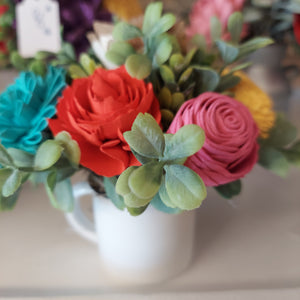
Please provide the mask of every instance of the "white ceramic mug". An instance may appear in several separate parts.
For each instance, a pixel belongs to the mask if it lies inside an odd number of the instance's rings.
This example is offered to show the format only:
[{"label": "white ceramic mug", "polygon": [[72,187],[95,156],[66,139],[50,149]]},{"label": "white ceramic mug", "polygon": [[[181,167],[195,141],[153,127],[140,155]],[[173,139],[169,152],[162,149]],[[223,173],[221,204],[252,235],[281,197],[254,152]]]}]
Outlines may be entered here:
[{"label": "white ceramic mug", "polygon": [[[74,186],[75,207],[73,212],[66,214],[67,219],[74,229],[84,237],[97,243],[99,248],[100,257],[104,266],[110,274],[119,279],[131,282],[144,284],[161,282],[176,275],[185,269],[191,261],[193,254],[195,223],[195,211],[184,212],[176,215],[168,214],[159,211],[150,205],[148,207],[144,213],[138,216],[131,216],[127,210],[122,211],[115,207],[113,203],[107,198],[96,194],[87,183],[83,182]],[[80,207],[80,197],[92,194],[93,200],[94,226],[87,218]]]}]

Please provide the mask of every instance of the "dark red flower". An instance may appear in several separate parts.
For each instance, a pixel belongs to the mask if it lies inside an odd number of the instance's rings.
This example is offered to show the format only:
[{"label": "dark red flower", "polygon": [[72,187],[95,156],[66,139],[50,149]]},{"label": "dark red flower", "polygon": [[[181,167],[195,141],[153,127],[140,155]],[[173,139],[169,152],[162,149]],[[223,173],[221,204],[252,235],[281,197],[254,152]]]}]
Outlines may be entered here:
[{"label": "dark red flower", "polygon": [[293,27],[295,38],[298,44],[300,44],[300,14],[294,14],[293,23]]}]

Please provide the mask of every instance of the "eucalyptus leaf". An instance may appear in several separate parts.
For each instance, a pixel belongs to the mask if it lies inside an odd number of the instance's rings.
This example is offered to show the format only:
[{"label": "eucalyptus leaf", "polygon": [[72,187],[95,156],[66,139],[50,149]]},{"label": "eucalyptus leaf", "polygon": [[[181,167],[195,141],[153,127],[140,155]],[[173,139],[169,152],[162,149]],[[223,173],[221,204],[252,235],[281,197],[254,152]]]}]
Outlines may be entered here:
[{"label": "eucalyptus leaf", "polygon": [[279,176],[284,177],[286,176],[288,171],[289,165],[287,158],[278,150],[274,148],[270,147],[260,147],[259,154],[259,164],[263,166],[263,167],[272,171]]},{"label": "eucalyptus leaf", "polygon": [[53,140],[48,140],[41,144],[36,153],[34,164],[35,169],[39,171],[42,171],[47,169],[54,165],[59,159],[61,156],[63,149],[64,148],[60,146],[57,141]]},{"label": "eucalyptus leaf", "polygon": [[235,46],[221,40],[216,40],[215,42],[220,52],[221,56],[223,60],[226,64],[230,64],[234,62],[237,58],[239,54],[239,48],[235,47]]},{"label": "eucalyptus leaf", "polygon": [[196,208],[200,206],[202,202],[206,197],[207,194],[205,185],[199,175],[190,169],[184,166],[180,165],[165,165],[164,168],[166,172],[165,177],[165,181],[167,192],[172,201],[178,208],[186,210],[191,210]]},{"label": "eucalyptus leaf", "polygon": [[182,210],[178,208],[173,208],[166,206],[162,200],[161,199],[159,194],[156,194],[154,198],[151,200],[150,204],[156,209],[163,212],[163,213],[174,214],[178,214],[182,212]]},{"label": "eucalyptus leaf", "polygon": [[242,186],[241,181],[242,180],[236,180],[238,181],[234,181],[227,184],[221,185],[215,187],[216,191],[223,197],[227,199],[230,199],[235,196],[240,194]]},{"label": "eucalyptus leaf", "polygon": [[163,154],[164,148],[164,138],[163,133],[157,122],[155,120],[150,114],[144,113],[146,114],[139,113],[134,122],[131,131],[128,131],[123,134],[125,139],[131,148],[138,153],[144,156],[152,158],[157,158]]},{"label": "eucalyptus leaf", "polygon": [[8,197],[13,195],[20,187],[22,183],[23,173],[16,169],[14,169],[10,176],[7,179],[3,185],[2,190],[2,194],[4,197]]},{"label": "eucalyptus leaf", "polygon": [[175,76],[171,68],[165,65],[161,65],[159,71],[160,69],[160,74],[162,78],[165,83],[175,83]]},{"label": "eucalyptus leaf", "polygon": [[136,207],[127,207],[127,209],[131,216],[138,216],[140,215],[147,209],[148,205],[148,204],[142,207],[134,208]]},{"label": "eucalyptus leaf", "polygon": [[189,124],[182,127],[173,135],[165,135],[165,148],[163,158],[163,160],[167,160],[170,161],[190,156],[199,151],[203,145],[205,140],[205,135],[204,130],[197,125],[193,124]]},{"label": "eucalyptus leaf", "polygon": [[114,40],[119,41],[125,41],[140,37],[142,36],[142,31],[138,28],[132,25],[125,22],[119,22],[114,26],[113,35]]},{"label": "eucalyptus leaf", "polygon": [[145,34],[149,34],[152,30],[156,23],[160,20],[163,8],[163,4],[160,2],[153,2],[155,3],[150,3],[147,7],[144,15],[144,19],[143,23],[142,32]]},{"label": "eucalyptus leaf", "polygon": [[104,177],[103,180],[104,185],[107,197],[111,199],[112,202],[118,209],[123,210],[124,210],[126,206],[125,205],[124,200],[121,196],[116,193],[116,189],[115,187],[117,180],[118,179],[114,176],[115,177]]},{"label": "eucalyptus leaf", "polygon": [[88,54],[84,53],[80,55],[79,61],[84,70],[87,74],[88,75],[92,75],[97,67],[97,66],[94,60],[90,58],[90,56]]},{"label": "eucalyptus leaf", "polygon": [[295,165],[300,166],[300,141],[298,141],[289,148],[282,151],[282,152],[285,156],[289,162]]},{"label": "eucalyptus leaf", "polygon": [[236,86],[241,81],[240,77],[231,74],[227,74],[227,75],[221,77],[220,80],[220,81],[216,89],[217,92],[222,92],[226,90],[230,89]]},{"label": "eucalyptus leaf", "polygon": [[10,155],[6,148],[0,143],[0,164],[6,166],[14,166],[13,158]]},{"label": "eucalyptus leaf", "polygon": [[152,199],[152,198],[147,199],[143,199],[138,197],[133,193],[132,192],[130,193],[125,195],[124,198],[124,202],[127,207],[136,208],[140,208],[145,206],[149,204]]},{"label": "eucalyptus leaf", "polygon": [[45,184],[46,191],[51,203],[53,207],[65,212],[69,212],[73,210],[74,206],[74,200],[71,182],[69,179],[56,183],[54,190],[55,191],[52,191],[50,186],[47,185],[49,184]]},{"label": "eucalyptus leaf", "polygon": [[172,28],[176,21],[176,17],[172,14],[170,13],[166,13],[168,14],[163,15],[153,27],[149,33],[148,35],[151,36],[156,36],[166,32],[170,29]]},{"label": "eucalyptus leaf", "polygon": [[219,19],[215,16],[212,16],[210,20],[210,27],[211,37],[213,41],[214,41],[221,38],[222,32],[222,25]]},{"label": "eucalyptus leaf", "polygon": [[56,169],[55,171],[49,172],[47,178],[47,184],[49,189],[53,192],[56,184],[57,182],[57,174]]},{"label": "eucalyptus leaf", "polygon": [[201,83],[198,87],[198,90],[199,94],[206,91],[214,91],[217,87],[219,83],[220,79],[219,74],[214,70],[210,68],[206,67],[204,67],[194,66],[193,69],[197,71],[200,74],[201,78]]},{"label": "eucalyptus leaf", "polygon": [[69,66],[68,71],[72,79],[75,79],[87,77],[88,75],[79,65],[73,64]]},{"label": "eucalyptus leaf", "polygon": [[168,60],[171,54],[172,50],[172,45],[170,41],[169,37],[165,37],[165,38],[161,40],[159,44],[156,48],[155,53],[153,59],[153,65],[157,67],[158,67],[164,63]]},{"label": "eucalyptus leaf", "polygon": [[[161,184],[163,171],[163,164],[156,162],[151,162],[139,167],[131,173],[128,179],[129,188],[134,195],[140,199],[152,199],[159,190]],[[127,205],[126,199],[125,202]]]},{"label": "eucalyptus leaf", "polygon": [[0,211],[4,211],[11,210],[13,209],[17,201],[19,194],[20,190],[19,190],[11,196],[9,197],[5,197],[1,195],[0,196]]},{"label": "eucalyptus leaf", "polygon": [[267,46],[273,43],[273,41],[271,38],[257,37],[256,37],[242,44],[240,47],[239,59],[244,57],[253,52],[259,49]]},{"label": "eucalyptus leaf", "polygon": [[138,168],[139,167],[133,166],[131,166],[124,171],[122,172],[117,181],[115,186],[116,192],[120,195],[124,197],[126,195],[131,193],[131,191],[128,184],[129,178],[132,172]]},{"label": "eucalyptus leaf", "polygon": [[293,142],[296,139],[297,135],[297,128],[287,120],[283,114],[277,114],[275,124],[269,133],[269,137],[266,139],[260,140],[261,144],[278,148],[286,146]]},{"label": "eucalyptus leaf", "polygon": [[125,66],[128,73],[133,77],[139,79],[139,80],[144,79],[150,75],[152,70],[152,64],[148,57],[146,55],[140,54],[133,54],[128,57],[127,58],[125,62]]},{"label": "eucalyptus leaf", "polygon": [[126,42],[119,41],[111,44],[109,49],[106,54],[106,58],[111,62],[117,65],[123,65],[126,61],[127,58],[131,55],[135,53],[135,48],[134,50],[133,46]]},{"label": "eucalyptus leaf", "polygon": [[158,195],[160,199],[163,203],[166,206],[170,208],[175,209],[176,207],[176,205],[172,202],[171,198],[170,198],[166,188],[165,181],[165,176],[164,176],[160,187],[159,192],[155,197]]},{"label": "eucalyptus leaf", "polygon": [[241,12],[235,12],[229,17],[228,22],[228,30],[230,34],[232,42],[237,43],[239,42],[241,35],[243,27],[243,16]]},{"label": "eucalyptus leaf", "polygon": [[71,136],[68,132],[64,131],[62,131],[56,135],[55,139],[63,148],[64,152],[70,161],[77,166],[79,164],[80,160],[81,153],[80,150],[78,143],[74,140],[73,140]]}]

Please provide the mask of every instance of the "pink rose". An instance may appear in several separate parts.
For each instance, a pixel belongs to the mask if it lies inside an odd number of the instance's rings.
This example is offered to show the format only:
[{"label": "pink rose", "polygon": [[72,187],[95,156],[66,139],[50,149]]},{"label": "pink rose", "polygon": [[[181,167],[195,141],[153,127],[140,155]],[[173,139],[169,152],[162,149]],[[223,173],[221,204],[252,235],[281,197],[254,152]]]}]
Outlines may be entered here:
[{"label": "pink rose", "polygon": [[236,180],[242,177],[251,171],[258,158],[258,147],[257,138],[259,133],[256,125],[248,109],[241,103],[227,96],[220,94],[211,92],[207,92],[199,96],[184,103],[176,115],[168,131],[170,133],[175,133],[183,126],[187,124],[198,124],[205,132],[206,137],[204,146],[195,154],[187,159],[185,165],[194,170],[203,180],[206,186],[216,186],[228,183]]},{"label": "pink rose", "polygon": [[190,21],[190,26],[187,28],[186,33],[188,37],[191,37],[198,33],[199,34],[204,35],[208,44],[212,43],[211,42],[210,29],[210,20],[213,16],[218,17],[222,25],[222,39],[229,39],[229,35],[227,31],[227,25],[228,19],[231,14],[236,11],[241,11],[243,7],[245,0],[197,0],[193,6],[189,17]]}]

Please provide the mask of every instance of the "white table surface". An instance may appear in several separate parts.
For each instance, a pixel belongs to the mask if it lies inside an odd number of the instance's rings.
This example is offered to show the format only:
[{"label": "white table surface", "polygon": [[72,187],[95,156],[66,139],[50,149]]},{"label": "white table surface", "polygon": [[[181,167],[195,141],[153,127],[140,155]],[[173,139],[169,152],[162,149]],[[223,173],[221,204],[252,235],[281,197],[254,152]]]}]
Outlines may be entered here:
[{"label": "white table surface", "polygon": [[[286,180],[280,178],[257,166],[243,181],[244,186],[242,194],[231,202],[222,199],[213,190],[209,190],[209,196],[198,211],[195,256],[190,268],[175,278],[160,285],[137,288],[117,285],[105,276],[98,258],[96,246],[79,237],[68,225],[63,214],[52,208],[42,187],[34,188],[28,184],[23,189],[14,211],[0,213],[0,297],[19,298],[44,298],[49,297],[57,299],[201,299],[209,300],[228,299],[300,299],[300,169],[292,168]],[[0,90],[10,81],[15,72],[0,72]],[[295,97],[291,106],[291,115],[299,122],[299,98]]]}]

